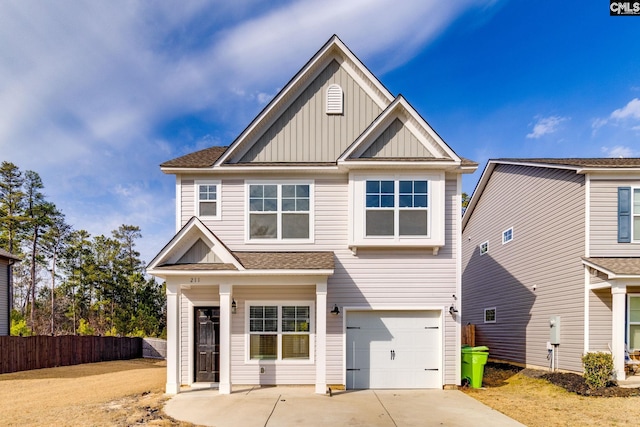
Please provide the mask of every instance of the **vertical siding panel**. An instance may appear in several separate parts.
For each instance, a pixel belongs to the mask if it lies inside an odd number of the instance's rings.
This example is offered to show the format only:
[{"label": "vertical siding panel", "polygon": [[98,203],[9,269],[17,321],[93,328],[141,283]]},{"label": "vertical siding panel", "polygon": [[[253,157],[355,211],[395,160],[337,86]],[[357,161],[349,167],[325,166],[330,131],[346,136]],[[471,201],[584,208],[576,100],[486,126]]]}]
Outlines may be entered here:
[{"label": "vertical siding panel", "polygon": [[[572,171],[508,165],[497,165],[463,232],[463,323],[476,324],[476,344],[489,346],[492,357],[541,367],[548,365],[546,343],[549,339],[548,317],[561,314],[562,328],[559,368],[581,372],[581,355],[583,350],[584,320],[584,273],[581,259],[585,249],[584,226],[584,177]],[[484,324],[483,309],[496,307],[498,321],[494,324]],[[514,240],[504,245],[501,242],[502,232],[513,226]],[[489,254],[479,256],[479,244],[489,240]]]}]

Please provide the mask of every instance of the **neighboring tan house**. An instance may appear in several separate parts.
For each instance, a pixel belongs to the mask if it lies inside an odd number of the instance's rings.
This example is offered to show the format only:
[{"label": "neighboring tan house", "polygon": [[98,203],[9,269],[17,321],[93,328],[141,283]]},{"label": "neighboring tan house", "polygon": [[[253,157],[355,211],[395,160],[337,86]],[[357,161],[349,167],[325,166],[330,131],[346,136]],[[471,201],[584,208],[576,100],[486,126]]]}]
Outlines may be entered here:
[{"label": "neighboring tan house", "polygon": [[[463,285],[462,322],[476,324],[476,344],[489,346],[492,358],[538,367],[547,366],[578,372],[582,371],[581,356],[588,352],[601,351],[613,353],[617,378],[625,378],[625,344],[632,350],[640,350],[640,158],[586,158],[552,159],[497,159],[488,162],[463,218]],[[552,358],[548,346],[555,352]],[[551,327],[552,317],[556,326]]]},{"label": "neighboring tan house", "polygon": [[335,35],[324,45],[234,141],[229,147],[212,147],[161,164],[162,171],[176,176],[176,235],[148,266],[148,272],[167,281],[167,393],[178,393],[182,386],[216,386],[222,394],[230,393],[234,384],[311,384],[321,394],[332,384],[353,388],[437,388],[460,383],[460,325],[456,300],[460,292],[461,174],[475,172],[477,164],[459,157],[402,96],[393,96]]},{"label": "neighboring tan house", "polygon": [[11,323],[10,316],[12,300],[12,273],[11,275],[12,264],[19,259],[7,251],[0,249],[0,336],[5,336],[10,334],[10,327]]}]

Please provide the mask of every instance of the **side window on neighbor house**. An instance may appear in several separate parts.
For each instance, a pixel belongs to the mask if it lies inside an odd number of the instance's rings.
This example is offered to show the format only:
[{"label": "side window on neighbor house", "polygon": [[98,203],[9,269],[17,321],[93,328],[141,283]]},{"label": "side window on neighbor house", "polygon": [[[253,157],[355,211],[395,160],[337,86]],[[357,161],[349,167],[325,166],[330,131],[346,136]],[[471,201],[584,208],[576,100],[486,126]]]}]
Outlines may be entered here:
[{"label": "side window on neighbor house", "polygon": [[220,181],[195,181],[196,215],[201,218],[218,219],[220,218],[220,202],[219,198],[220,188]]},{"label": "side window on neighbor house", "polygon": [[484,309],[484,323],[495,323],[496,321],[496,308],[494,307],[492,308],[488,308]]},{"label": "side window on neighbor house", "polygon": [[512,239],[513,241],[513,228],[510,228],[502,232],[502,244],[504,244],[510,242]]},{"label": "side window on neighbor house", "polygon": [[311,238],[311,230],[312,222],[311,217],[312,185],[307,183],[250,183],[248,187],[248,199],[249,213],[248,236],[249,240],[269,239],[280,240],[296,239],[307,240]]},{"label": "side window on neighbor house", "polygon": [[622,187],[618,187],[618,242],[623,243],[640,242],[640,188]]},{"label": "side window on neighbor house", "polygon": [[484,255],[484,254],[488,253],[489,249],[489,242],[487,241],[481,244],[479,248],[480,255]]},{"label": "side window on neighbor house", "polygon": [[365,185],[366,197],[365,207],[366,211],[365,219],[366,223],[365,227],[366,237],[394,236],[428,236],[429,224],[428,180],[367,180]]}]

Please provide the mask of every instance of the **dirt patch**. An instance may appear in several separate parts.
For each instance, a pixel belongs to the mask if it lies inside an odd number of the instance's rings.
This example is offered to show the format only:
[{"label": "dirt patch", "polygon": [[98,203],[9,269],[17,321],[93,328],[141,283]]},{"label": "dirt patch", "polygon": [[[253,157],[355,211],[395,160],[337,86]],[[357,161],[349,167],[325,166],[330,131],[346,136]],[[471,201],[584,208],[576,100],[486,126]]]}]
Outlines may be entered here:
[{"label": "dirt patch", "polygon": [[105,362],[21,372],[0,375],[0,413],[2,413],[2,425],[13,426],[31,425],[36,426],[62,425],[69,426],[124,426],[143,425],[166,426],[191,426],[191,424],[178,422],[165,415],[161,410],[167,398],[164,394],[164,384],[166,380],[166,363],[162,361],[143,359],[127,361]]}]

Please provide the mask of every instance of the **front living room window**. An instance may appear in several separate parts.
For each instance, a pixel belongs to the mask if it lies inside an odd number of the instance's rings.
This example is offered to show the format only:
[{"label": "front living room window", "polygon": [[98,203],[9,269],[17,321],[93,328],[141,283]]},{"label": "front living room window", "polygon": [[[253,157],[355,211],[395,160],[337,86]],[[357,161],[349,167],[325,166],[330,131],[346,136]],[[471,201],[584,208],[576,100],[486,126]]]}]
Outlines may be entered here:
[{"label": "front living room window", "polygon": [[288,305],[249,305],[249,360],[306,360],[310,359],[311,304],[299,303],[292,303]]},{"label": "front living room window", "polygon": [[249,240],[269,239],[282,240],[298,239],[309,240],[311,235],[311,207],[312,201],[311,184],[307,183],[252,183],[248,185],[249,227]]},{"label": "front living room window", "polygon": [[629,295],[628,302],[628,341],[628,346],[630,350],[640,350],[640,295]]},{"label": "front living room window", "polygon": [[395,179],[393,180],[367,180],[365,185],[366,197],[366,224],[365,229],[367,237],[402,236],[428,236],[429,224],[429,215],[428,190],[429,184],[427,180],[415,180]]}]

